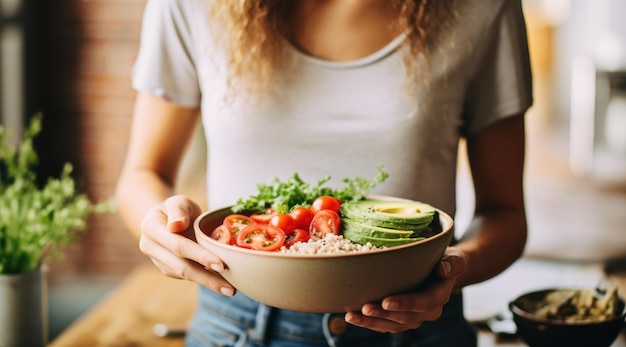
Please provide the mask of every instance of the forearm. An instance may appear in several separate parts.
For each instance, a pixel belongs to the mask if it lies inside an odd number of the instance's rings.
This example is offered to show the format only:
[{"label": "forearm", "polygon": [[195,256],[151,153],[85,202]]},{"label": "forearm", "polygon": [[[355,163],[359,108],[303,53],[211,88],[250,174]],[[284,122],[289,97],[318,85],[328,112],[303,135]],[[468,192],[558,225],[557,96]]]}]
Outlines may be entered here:
[{"label": "forearm", "polygon": [[523,188],[523,175],[525,151],[525,130],[523,114],[503,119],[493,124],[479,133],[469,138],[467,143],[468,153],[475,192],[475,210],[474,217],[457,246],[466,253],[468,262],[466,271],[460,277],[457,283],[458,288],[490,279],[507,268],[522,255],[526,243],[527,229]]},{"label": "forearm", "polygon": [[140,235],[140,228],[141,222],[149,210],[173,194],[173,184],[161,178],[152,171],[135,169],[124,172],[120,177],[116,192],[116,197],[119,213],[131,233],[138,239]]},{"label": "forearm", "polygon": [[458,278],[456,288],[459,289],[465,286],[487,280],[497,275],[506,269],[522,255],[526,243],[527,231],[526,217],[523,208],[510,208],[502,207],[483,211],[476,214],[457,246],[466,253],[468,260],[467,270]]},{"label": "forearm", "polygon": [[135,107],[128,152],[124,166],[117,185],[116,196],[119,212],[130,231],[138,238],[141,232],[140,228],[141,222],[149,210],[174,194],[174,183],[181,157],[197,123],[199,113],[198,109],[181,107],[162,99],[139,91]]}]

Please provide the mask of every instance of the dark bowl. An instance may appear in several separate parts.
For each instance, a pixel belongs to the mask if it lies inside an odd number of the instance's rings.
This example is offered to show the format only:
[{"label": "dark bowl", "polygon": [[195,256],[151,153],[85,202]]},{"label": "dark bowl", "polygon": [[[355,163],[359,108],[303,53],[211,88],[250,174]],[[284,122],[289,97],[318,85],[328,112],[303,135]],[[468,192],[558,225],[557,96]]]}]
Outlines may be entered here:
[{"label": "dark bowl", "polygon": [[552,288],[532,292],[521,295],[509,304],[509,308],[512,313],[517,329],[517,333],[530,347],[609,347],[616,339],[618,335],[625,326],[626,313],[624,300],[619,298],[617,314],[612,317],[601,321],[567,322],[563,320],[546,319],[533,314],[548,293],[564,289],[569,290],[573,288]]}]

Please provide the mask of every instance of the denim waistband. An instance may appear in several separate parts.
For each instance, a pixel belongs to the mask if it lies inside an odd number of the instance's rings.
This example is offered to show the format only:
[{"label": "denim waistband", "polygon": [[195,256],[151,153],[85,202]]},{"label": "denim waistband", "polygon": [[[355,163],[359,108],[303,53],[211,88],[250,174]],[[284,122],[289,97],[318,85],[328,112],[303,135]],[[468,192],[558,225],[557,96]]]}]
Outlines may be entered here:
[{"label": "denim waistband", "polygon": [[[212,324],[218,324],[228,329],[232,335],[233,340],[239,339],[239,335],[244,334],[246,339],[253,342],[257,345],[265,346],[267,341],[273,339],[281,339],[307,345],[332,346],[353,345],[363,346],[367,345],[357,341],[368,341],[368,345],[388,346],[397,345],[392,340],[412,339],[435,334],[448,328],[452,325],[459,323],[465,323],[461,293],[453,295],[444,308],[441,318],[434,322],[425,322],[419,329],[401,334],[383,334],[348,324],[339,334],[334,335],[329,328],[329,323],[331,318],[338,315],[343,319],[343,314],[332,314],[308,313],[272,308],[259,303],[241,293],[229,298],[219,295],[204,287],[200,287],[199,304],[198,310],[190,327],[190,333],[203,334],[202,329]],[[242,342],[234,346],[245,346],[249,345]],[[373,341],[379,341],[377,345]]]},{"label": "denim waistband", "polygon": [[261,345],[269,338],[280,338],[309,343],[319,342],[326,345],[327,340],[324,334],[324,314],[312,313],[307,313],[278,309],[261,304],[248,297],[240,292],[233,297],[227,298],[211,291],[204,287],[200,287],[199,306],[197,315],[199,319],[204,319],[206,324],[216,319],[240,328],[241,332],[247,333],[252,340]]}]

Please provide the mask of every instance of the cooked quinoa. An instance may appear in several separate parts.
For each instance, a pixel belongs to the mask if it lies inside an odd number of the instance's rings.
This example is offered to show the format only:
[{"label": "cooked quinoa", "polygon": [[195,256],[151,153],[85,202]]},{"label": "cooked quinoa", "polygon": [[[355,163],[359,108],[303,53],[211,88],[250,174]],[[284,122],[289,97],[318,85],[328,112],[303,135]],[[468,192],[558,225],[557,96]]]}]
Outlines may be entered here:
[{"label": "cooked quinoa", "polygon": [[360,252],[366,252],[380,248],[374,246],[370,243],[363,245],[354,243],[346,239],[341,235],[335,235],[328,232],[325,237],[321,238],[316,235],[311,235],[311,239],[306,242],[297,242],[288,248],[284,246],[278,250],[279,253],[288,254],[336,254]]}]

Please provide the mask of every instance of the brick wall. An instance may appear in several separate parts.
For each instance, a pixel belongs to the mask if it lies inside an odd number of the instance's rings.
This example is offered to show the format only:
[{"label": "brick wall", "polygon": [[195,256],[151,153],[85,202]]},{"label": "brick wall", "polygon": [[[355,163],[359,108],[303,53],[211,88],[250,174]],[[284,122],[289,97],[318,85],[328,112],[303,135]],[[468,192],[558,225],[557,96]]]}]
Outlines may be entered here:
[{"label": "brick wall", "polygon": [[[58,0],[40,2],[41,9],[38,13],[40,37],[39,51],[42,76],[38,87],[44,119],[44,130],[40,137],[41,169],[47,175],[58,175],[64,162],[71,161],[75,166],[75,172],[90,197],[97,200],[112,196],[125,154],[135,92],[130,87],[129,73],[137,51],[142,11],[146,0]],[[65,259],[56,261],[51,266],[52,272],[85,272],[110,275],[124,275],[135,265],[148,260],[138,250],[135,240],[125,228],[117,215],[108,215],[92,219],[89,230],[77,245],[67,250]]]}]

